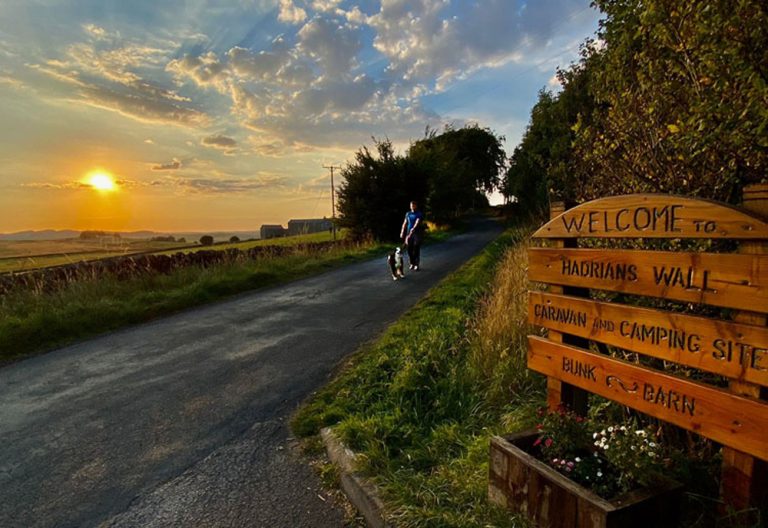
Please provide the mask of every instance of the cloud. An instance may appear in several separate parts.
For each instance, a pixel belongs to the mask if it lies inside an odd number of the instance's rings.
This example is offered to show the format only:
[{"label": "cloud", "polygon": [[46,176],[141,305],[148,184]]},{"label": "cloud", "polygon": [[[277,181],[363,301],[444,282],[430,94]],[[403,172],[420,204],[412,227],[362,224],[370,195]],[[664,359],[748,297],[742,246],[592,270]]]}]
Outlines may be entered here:
[{"label": "cloud", "polygon": [[221,194],[232,193],[237,194],[272,188],[276,188],[284,186],[287,182],[286,177],[264,173],[252,178],[223,178],[219,179],[209,178],[174,178],[166,183],[184,192],[206,194]]},{"label": "cloud", "polygon": [[140,121],[146,122],[170,124],[182,126],[198,127],[207,125],[209,119],[206,114],[198,110],[182,106],[167,98],[149,95],[140,91],[117,91],[100,85],[86,85],[80,92],[80,101],[95,107],[113,111]]},{"label": "cloud", "polygon": [[171,162],[163,164],[153,165],[151,169],[153,171],[172,171],[179,170],[182,166],[182,162],[178,159],[174,158]]},{"label": "cloud", "polygon": [[306,11],[299,7],[295,6],[292,0],[279,0],[279,8],[278,21],[291,24],[301,24],[307,17]]},{"label": "cloud", "polygon": [[235,139],[219,134],[203,137],[200,143],[204,146],[224,151],[227,154],[234,154],[237,149],[237,142]]},{"label": "cloud", "polygon": [[25,85],[22,81],[9,75],[3,74],[5,73],[0,72],[0,87],[4,85],[13,88],[17,90],[21,90]]},{"label": "cloud", "polygon": [[311,20],[298,31],[299,44],[298,49],[300,53],[315,60],[325,74],[334,76],[350,72],[355,65],[355,58],[362,48],[359,30],[346,23],[340,23],[336,18],[316,18]]},{"label": "cloud", "polygon": [[208,122],[208,116],[203,112],[190,106],[191,100],[176,91],[144,78],[144,71],[151,72],[163,68],[171,50],[128,41],[102,42],[108,33],[102,28],[92,25],[84,25],[84,29],[88,34],[98,38],[97,42],[92,41],[72,44],[66,48],[63,58],[48,59],[42,64],[34,64],[30,67],[58,80],[78,87],[75,99],[68,94],[65,99],[116,112],[140,121],[192,127],[205,126]]},{"label": "cloud", "polygon": [[108,38],[109,36],[108,32],[104,28],[91,24],[83,24],[82,27],[85,32],[92,37],[99,40],[103,40]]},{"label": "cloud", "polygon": [[169,62],[166,67],[167,71],[173,73],[179,79],[186,77],[192,78],[198,86],[205,86],[216,85],[228,76],[226,65],[222,63],[214,52],[210,51],[197,57],[191,54],[186,54],[180,59],[175,59]]},{"label": "cloud", "polygon": [[379,12],[367,18],[366,23],[377,32],[372,45],[389,60],[388,72],[395,78],[403,79],[406,85],[423,84],[438,91],[444,90],[449,84],[483,68],[494,68],[510,62],[519,62],[544,50],[554,35],[554,13],[558,13],[557,19],[572,16],[584,7],[583,2],[576,0],[539,0],[535,2],[492,0],[468,4],[460,17],[451,15],[452,3],[444,0],[419,0],[411,3],[400,0],[383,0]]}]

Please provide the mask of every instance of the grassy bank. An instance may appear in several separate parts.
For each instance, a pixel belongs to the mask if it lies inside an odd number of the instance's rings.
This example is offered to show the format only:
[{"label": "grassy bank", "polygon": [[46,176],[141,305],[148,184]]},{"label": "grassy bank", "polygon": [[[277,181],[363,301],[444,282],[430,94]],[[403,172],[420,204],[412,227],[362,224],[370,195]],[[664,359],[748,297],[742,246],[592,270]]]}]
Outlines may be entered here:
[{"label": "grassy bank", "polygon": [[367,259],[382,253],[383,247],[377,244],[366,243],[314,254],[306,252],[280,257],[268,257],[216,265],[205,269],[193,267],[176,270],[169,274],[155,274],[127,280],[107,278],[74,282],[56,292],[15,291],[0,297],[0,364],[67,344],[74,341],[216,300],[236,293],[276,284],[317,273],[345,264]]},{"label": "grassy bank", "polygon": [[[381,255],[391,244],[363,242],[317,253],[306,250],[282,257],[267,256],[214,265],[207,268],[191,267],[176,270],[169,274],[153,274],[127,280],[108,278],[72,282],[62,289],[52,292],[16,291],[0,296],[0,365],[106,332],[223,298],[246,291],[282,283]],[[282,245],[320,242],[330,238],[328,232],[278,239]],[[439,242],[462,230],[461,226],[453,230],[436,230],[428,235],[426,244]]]},{"label": "grassy bank", "polygon": [[478,256],[431,291],[429,295],[377,340],[354,356],[338,378],[322,390],[296,414],[292,425],[296,434],[305,438],[314,435],[325,425],[335,425],[343,440],[364,457],[363,471],[373,475],[382,488],[389,510],[389,518],[401,526],[521,526],[520,521],[486,502],[489,436],[530,425],[542,397],[543,381],[525,368],[524,341],[528,329],[518,323],[524,320],[522,297],[526,289],[525,247],[519,242],[526,237],[526,229],[510,230]]}]

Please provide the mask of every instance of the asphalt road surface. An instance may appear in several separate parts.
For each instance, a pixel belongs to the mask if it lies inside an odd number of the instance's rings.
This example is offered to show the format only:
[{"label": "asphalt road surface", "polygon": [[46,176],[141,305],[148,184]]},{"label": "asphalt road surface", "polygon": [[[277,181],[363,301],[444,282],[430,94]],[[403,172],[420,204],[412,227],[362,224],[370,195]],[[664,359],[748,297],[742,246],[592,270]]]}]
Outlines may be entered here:
[{"label": "asphalt road surface", "polygon": [[302,400],[327,381],[335,366],[365,341],[376,336],[417,301],[442,278],[481,249],[502,231],[493,221],[482,220],[469,232],[421,250],[423,269],[398,282],[391,281],[383,257],[277,287],[246,294],[110,334],[0,369],[0,526],[4,528],[62,527],[334,527],[343,525],[343,515],[323,493],[312,470],[291,450],[287,419]]}]

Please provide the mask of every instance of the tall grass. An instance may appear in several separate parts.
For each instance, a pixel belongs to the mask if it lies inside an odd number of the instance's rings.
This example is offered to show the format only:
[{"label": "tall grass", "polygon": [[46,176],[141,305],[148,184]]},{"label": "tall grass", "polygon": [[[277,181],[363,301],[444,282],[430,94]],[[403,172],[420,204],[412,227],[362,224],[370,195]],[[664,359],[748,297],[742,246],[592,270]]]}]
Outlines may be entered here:
[{"label": "tall grass", "polygon": [[168,274],[147,274],[123,281],[113,277],[73,281],[61,289],[50,292],[39,290],[18,290],[0,296],[0,362],[16,359],[70,343],[76,340],[144,321],[189,307],[209,302],[237,293],[294,279],[347,263],[368,258],[381,252],[382,247],[372,243],[348,246],[315,253],[304,251],[280,257],[265,256],[254,259],[241,259],[204,268],[192,266],[175,270]]}]

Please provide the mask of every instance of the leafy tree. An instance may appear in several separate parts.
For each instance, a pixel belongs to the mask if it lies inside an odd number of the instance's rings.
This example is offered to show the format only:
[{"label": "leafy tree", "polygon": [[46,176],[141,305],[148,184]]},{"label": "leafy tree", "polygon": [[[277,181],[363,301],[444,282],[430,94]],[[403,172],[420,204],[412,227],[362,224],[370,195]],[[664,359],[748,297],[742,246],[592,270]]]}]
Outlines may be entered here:
[{"label": "leafy tree", "polygon": [[208,246],[213,245],[214,241],[213,237],[210,235],[203,235],[199,240],[200,244],[204,246]]},{"label": "leafy tree", "polygon": [[240,238],[238,236],[234,235],[230,237],[229,242],[231,243],[235,243],[240,242]]},{"label": "leafy tree", "polygon": [[477,124],[457,129],[448,126],[440,136],[434,131],[428,129],[424,139],[414,142],[409,148],[408,157],[421,166],[430,174],[426,208],[430,216],[439,221],[448,220],[471,208],[487,205],[485,193],[494,191],[500,185],[500,176],[506,165],[506,154],[502,148],[503,137],[495,135],[492,131]]},{"label": "leafy tree", "polygon": [[576,134],[574,165],[577,177],[585,183],[582,198],[638,191],[669,192],[702,196],[729,201],[738,201],[742,185],[762,180],[768,171],[768,30],[768,4],[759,0],[732,0],[724,2],[659,0],[596,0],[595,4],[606,14],[598,34],[605,47],[590,52],[590,86],[598,105],[592,123],[579,123]]},{"label": "leafy tree", "polygon": [[404,213],[410,200],[423,201],[426,194],[427,182],[426,174],[419,165],[405,157],[396,155],[390,140],[378,141],[374,140],[376,149],[375,155],[367,147],[363,147],[356,153],[355,161],[343,168],[341,174],[344,179],[338,192],[338,205],[340,213],[339,225],[350,229],[351,235],[355,237],[371,236],[380,240],[392,240],[398,237]]}]

